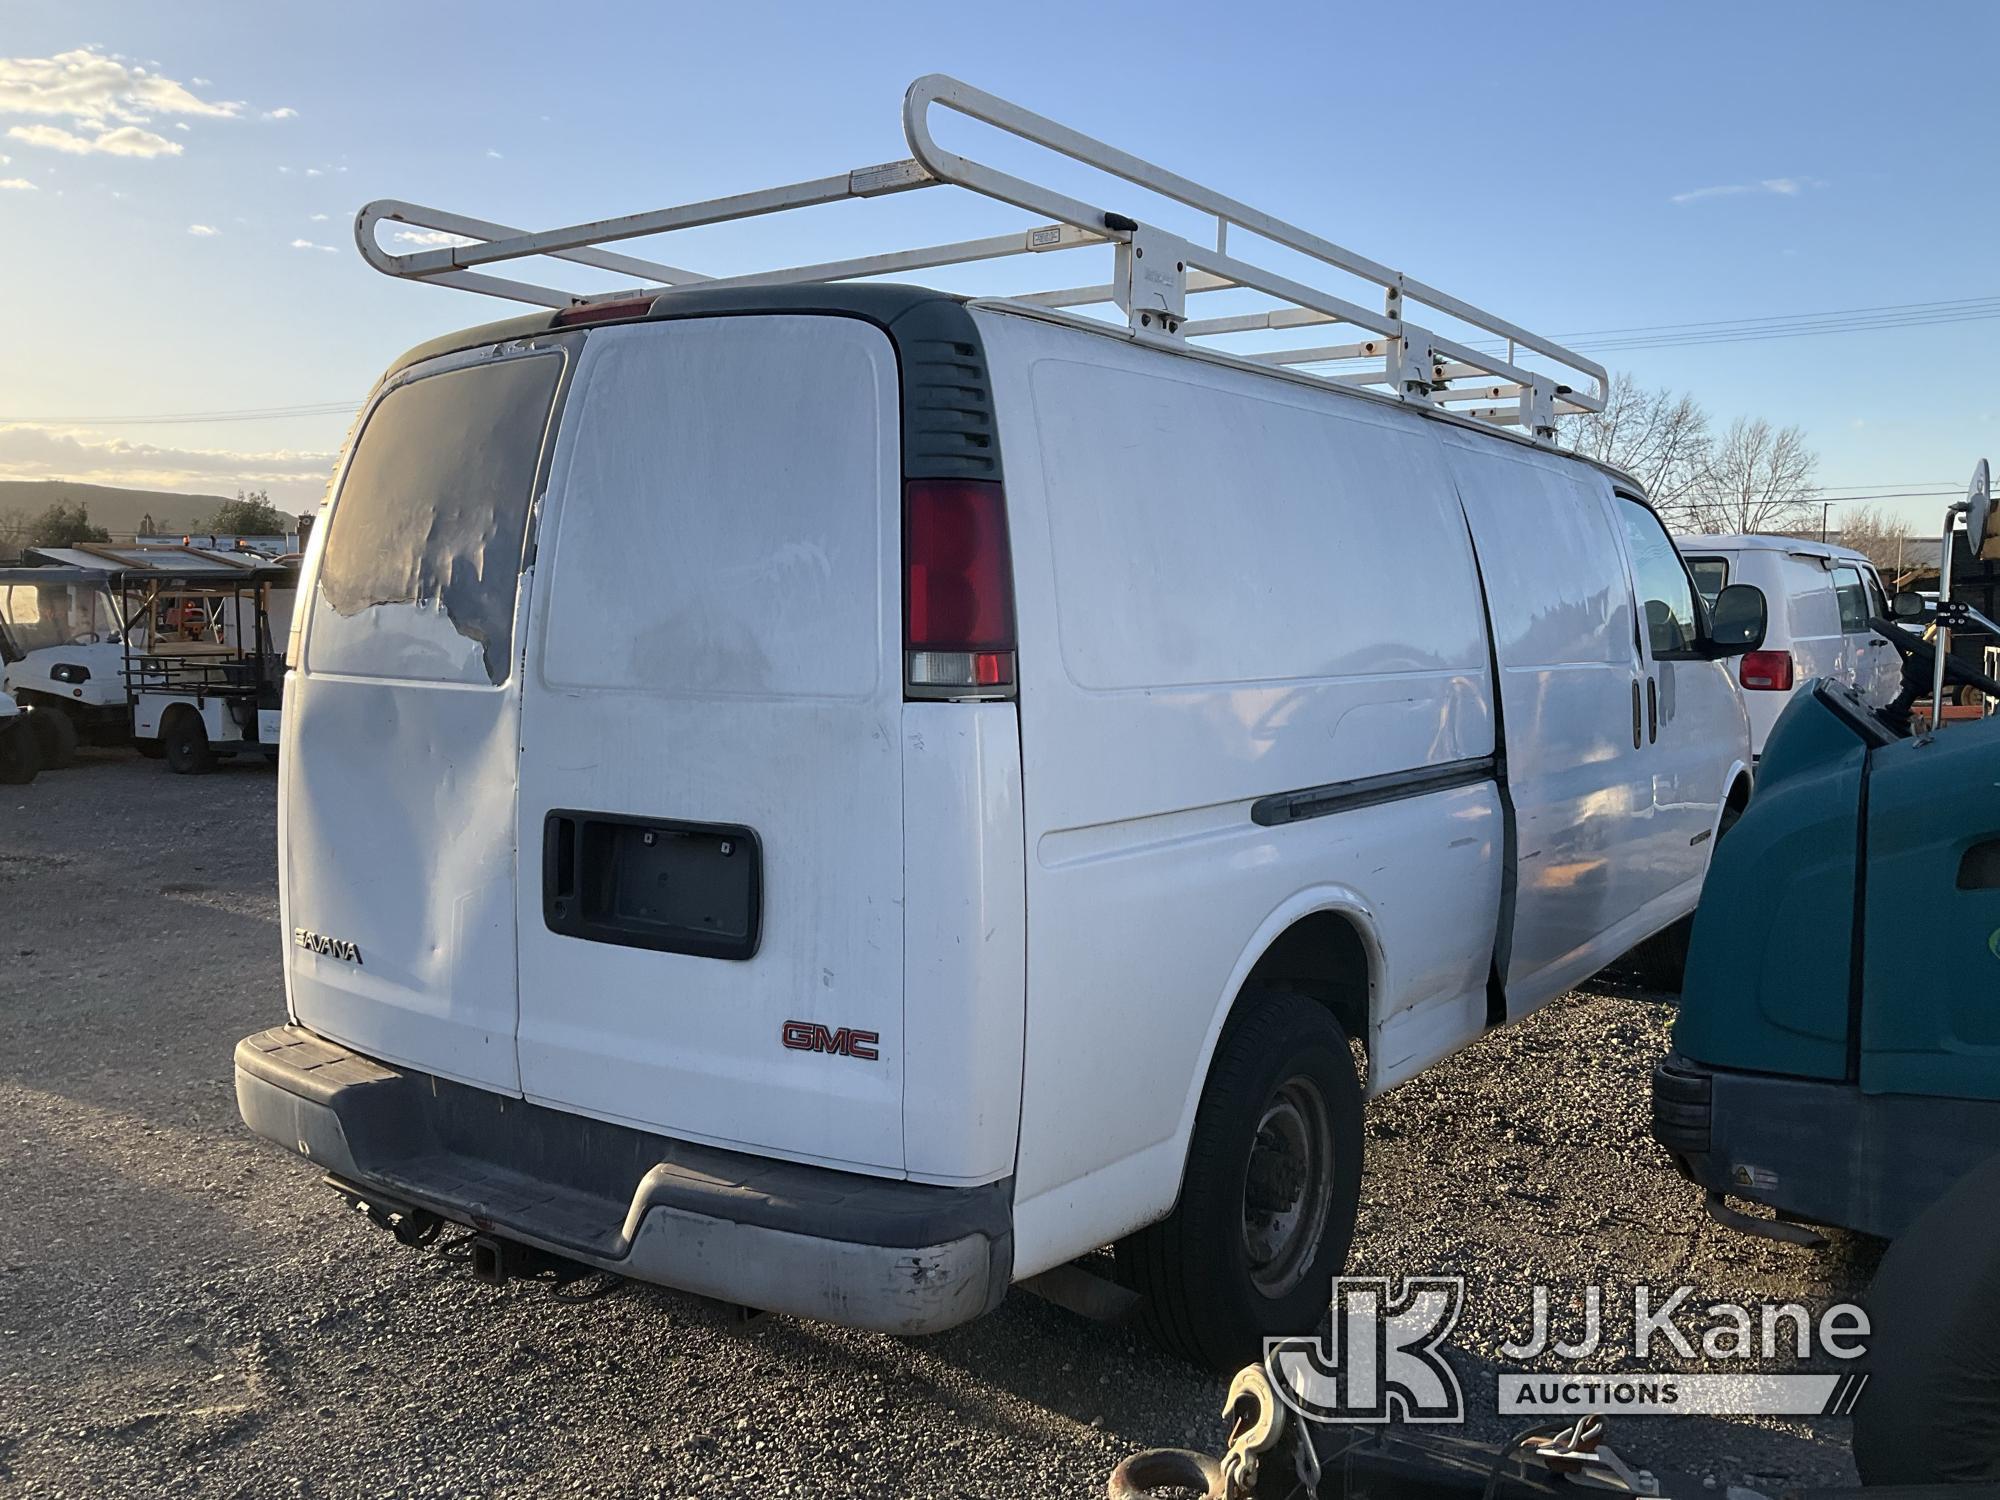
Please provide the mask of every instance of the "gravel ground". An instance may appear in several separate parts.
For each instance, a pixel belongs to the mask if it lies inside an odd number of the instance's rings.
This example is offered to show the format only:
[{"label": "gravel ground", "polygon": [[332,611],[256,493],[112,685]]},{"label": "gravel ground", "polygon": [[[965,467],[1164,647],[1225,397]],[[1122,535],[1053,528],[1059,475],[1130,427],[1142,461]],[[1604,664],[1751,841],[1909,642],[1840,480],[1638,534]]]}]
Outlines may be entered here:
[{"label": "gravel ground", "polygon": [[[126,754],[86,751],[81,765],[0,795],[0,1313],[0,1494],[112,1495],[1100,1495],[1109,1466],[1133,1448],[1166,1443],[1220,1449],[1222,1383],[1157,1355],[1126,1330],[1092,1325],[1018,1291],[993,1318],[932,1339],[906,1341],[774,1318],[739,1327],[709,1303],[623,1282],[587,1303],[536,1282],[484,1288],[450,1257],[405,1249],[349,1212],[294,1159],[251,1139],[236,1121],[229,1061],[236,1038],[281,1017],[272,771],[258,763],[185,779]],[[1821,1304],[1860,1292],[1878,1249],[1845,1236],[1814,1254],[1716,1228],[1648,1136],[1646,1086],[1672,1014],[1658,1003],[1581,994],[1477,1045],[1371,1108],[1368,1176],[1354,1274],[1464,1274],[1471,1297],[1454,1339],[1476,1436],[1502,1436],[1516,1421],[1491,1416],[1497,1344],[1526,1332],[1529,1282],[1696,1285],[1698,1298],[1780,1296]],[[1760,1487],[1853,1481],[1845,1421],[1743,1423],[1674,1416],[1615,1422],[1614,1441],[1637,1459]]]}]

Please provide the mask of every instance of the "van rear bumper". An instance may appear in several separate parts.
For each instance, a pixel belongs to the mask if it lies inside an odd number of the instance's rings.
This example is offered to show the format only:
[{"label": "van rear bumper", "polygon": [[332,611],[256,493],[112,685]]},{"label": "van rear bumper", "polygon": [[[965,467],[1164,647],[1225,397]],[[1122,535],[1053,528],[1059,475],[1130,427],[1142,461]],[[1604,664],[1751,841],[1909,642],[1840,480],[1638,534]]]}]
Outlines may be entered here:
[{"label": "van rear bumper", "polygon": [[306,1157],[331,1177],[405,1206],[630,1277],[766,1310],[898,1334],[931,1333],[969,1321],[1000,1304],[1012,1276],[1011,1180],[970,1188],[936,1188],[681,1142],[380,1063],[293,1025],[244,1037],[234,1052],[239,1113],[252,1131]]}]

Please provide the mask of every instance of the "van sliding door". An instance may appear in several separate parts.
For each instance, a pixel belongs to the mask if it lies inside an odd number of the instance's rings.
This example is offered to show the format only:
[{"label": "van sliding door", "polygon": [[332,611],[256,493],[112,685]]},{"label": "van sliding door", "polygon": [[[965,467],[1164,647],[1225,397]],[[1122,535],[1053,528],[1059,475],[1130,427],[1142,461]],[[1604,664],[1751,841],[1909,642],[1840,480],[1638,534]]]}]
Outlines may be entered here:
[{"label": "van sliding door", "polygon": [[1632,852],[1651,819],[1652,785],[1647,765],[1644,687],[1637,654],[1633,599],[1623,549],[1606,506],[1611,496],[1603,477],[1575,462],[1447,428],[1441,434],[1480,561],[1497,663],[1508,782],[1515,818],[1516,882],[1511,933],[1502,934],[1502,974],[1510,1017],[1532,1009],[1603,966],[1626,946],[1620,931],[1654,893],[1649,873]]}]

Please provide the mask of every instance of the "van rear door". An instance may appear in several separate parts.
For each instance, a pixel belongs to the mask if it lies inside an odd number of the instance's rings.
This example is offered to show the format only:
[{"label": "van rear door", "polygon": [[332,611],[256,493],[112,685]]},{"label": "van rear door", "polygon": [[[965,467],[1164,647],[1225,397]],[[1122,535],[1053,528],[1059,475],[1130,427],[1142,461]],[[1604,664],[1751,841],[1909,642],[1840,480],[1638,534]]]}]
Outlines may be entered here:
[{"label": "van rear door", "polygon": [[288,677],[282,736],[280,830],[290,1003],[297,1022],[370,1055],[488,1088],[517,1090],[514,817],[519,675],[514,668],[515,621],[525,537],[568,352],[561,336],[450,355],[414,366],[393,380],[364,415],[328,517],[315,539],[301,655]]},{"label": "van rear door", "polygon": [[557,446],[532,607],[520,737],[520,1067],[529,1099],[690,1139],[892,1174],[902,1168],[903,855],[899,381],[895,349],[879,327],[847,316],[785,314],[694,318],[598,328],[587,336]]}]

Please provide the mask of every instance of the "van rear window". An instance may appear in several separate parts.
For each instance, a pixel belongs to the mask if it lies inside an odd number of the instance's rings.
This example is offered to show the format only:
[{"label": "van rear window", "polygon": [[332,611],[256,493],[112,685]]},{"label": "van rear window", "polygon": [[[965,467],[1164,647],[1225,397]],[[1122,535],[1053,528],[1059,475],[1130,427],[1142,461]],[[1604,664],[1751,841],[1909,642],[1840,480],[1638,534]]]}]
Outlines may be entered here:
[{"label": "van rear window", "polygon": [[1728,582],[1729,565],[1726,558],[1717,556],[1701,557],[1688,556],[1686,560],[1696,588],[1706,603],[1712,607],[1720,593]]},{"label": "van rear window", "polygon": [[308,646],[309,669],[383,678],[498,683],[507,679],[526,527],[547,422],[564,361],[559,352],[475,364],[415,379],[385,395],[367,418],[331,513]]}]

